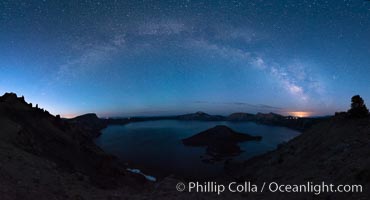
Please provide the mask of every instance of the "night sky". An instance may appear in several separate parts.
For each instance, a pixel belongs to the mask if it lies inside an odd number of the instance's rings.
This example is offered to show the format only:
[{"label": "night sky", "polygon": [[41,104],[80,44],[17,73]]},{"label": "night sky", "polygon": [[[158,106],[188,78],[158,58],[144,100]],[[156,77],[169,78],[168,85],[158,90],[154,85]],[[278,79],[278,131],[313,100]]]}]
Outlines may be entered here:
[{"label": "night sky", "polygon": [[25,96],[27,101],[38,104],[52,113],[68,117],[94,111],[100,116],[136,116],[182,114],[200,110],[213,114],[229,114],[233,112],[272,112],[305,116],[327,115],[339,111],[347,110],[353,95],[360,94],[370,105],[370,1],[356,0],[306,0],[194,1],[106,1],[0,0],[0,93],[13,92]]}]

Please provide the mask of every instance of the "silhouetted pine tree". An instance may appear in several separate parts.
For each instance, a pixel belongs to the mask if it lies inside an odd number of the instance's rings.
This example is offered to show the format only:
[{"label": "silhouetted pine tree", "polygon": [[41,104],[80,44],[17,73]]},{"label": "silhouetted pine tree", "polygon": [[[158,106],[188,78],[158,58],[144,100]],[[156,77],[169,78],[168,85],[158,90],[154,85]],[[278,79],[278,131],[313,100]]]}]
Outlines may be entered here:
[{"label": "silhouetted pine tree", "polygon": [[367,117],[369,115],[369,111],[366,106],[363,99],[359,96],[361,95],[356,95],[352,97],[351,101],[352,101],[351,105],[351,109],[349,110],[348,111],[351,117],[358,118]]}]

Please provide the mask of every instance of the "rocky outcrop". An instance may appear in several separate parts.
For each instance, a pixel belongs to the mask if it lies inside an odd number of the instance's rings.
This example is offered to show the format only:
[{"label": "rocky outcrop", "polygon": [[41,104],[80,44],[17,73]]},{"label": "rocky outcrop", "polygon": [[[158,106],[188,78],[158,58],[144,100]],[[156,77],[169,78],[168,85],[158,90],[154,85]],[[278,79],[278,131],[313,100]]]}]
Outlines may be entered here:
[{"label": "rocky outcrop", "polygon": [[82,128],[86,130],[85,132],[89,133],[89,137],[93,138],[98,137],[101,133],[100,131],[105,128],[106,128],[108,124],[106,120],[98,118],[98,116],[94,113],[88,113],[90,114],[86,114],[70,119],[66,120],[70,123]]}]

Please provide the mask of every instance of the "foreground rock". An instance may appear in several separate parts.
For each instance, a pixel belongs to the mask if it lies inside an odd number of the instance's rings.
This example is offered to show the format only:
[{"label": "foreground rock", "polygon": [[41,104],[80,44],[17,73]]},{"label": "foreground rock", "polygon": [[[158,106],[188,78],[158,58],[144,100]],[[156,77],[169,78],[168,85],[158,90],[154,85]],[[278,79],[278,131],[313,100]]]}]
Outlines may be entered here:
[{"label": "foreground rock", "polygon": [[257,184],[262,185],[264,181],[268,183],[273,181],[282,184],[307,184],[307,182],[311,182],[315,184],[321,184],[323,180],[327,184],[349,184],[362,185],[362,192],[337,193],[323,192],[319,195],[315,195],[312,193],[277,193],[266,192],[262,194],[246,194],[247,197],[255,199],[358,199],[369,199],[370,195],[369,191],[370,185],[370,121],[370,117],[358,119],[349,118],[345,115],[339,115],[314,126],[299,136],[285,144],[280,145],[278,149],[269,153],[251,159],[242,163],[237,166],[230,166],[229,174],[239,181],[251,181]]},{"label": "foreground rock", "polygon": [[258,141],[263,138],[260,136],[251,136],[247,134],[239,133],[234,131],[228,127],[223,125],[219,125],[212,128],[185,139],[182,140],[183,144],[189,146],[207,146],[207,154],[217,157],[230,156],[238,155],[242,152],[240,148],[237,143],[246,141],[250,141],[254,140]]}]

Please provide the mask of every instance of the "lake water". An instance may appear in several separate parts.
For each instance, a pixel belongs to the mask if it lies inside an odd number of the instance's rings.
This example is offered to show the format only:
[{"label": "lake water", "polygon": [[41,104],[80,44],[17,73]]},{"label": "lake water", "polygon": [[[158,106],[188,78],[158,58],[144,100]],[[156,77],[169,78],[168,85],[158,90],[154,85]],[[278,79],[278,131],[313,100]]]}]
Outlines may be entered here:
[{"label": "lake water", "polygon": [[102,135],[96,139],[96,143],[107,152],[115,155],[126,162],[131,166],[142,170],[146,174],[162,177],[172,174],[183,177],[190,178],[204,178],[216,176],[223,172],[223,162],[219,162],[212,164],[203,162],[201,157],[205,156],[205,147],[189,147],[182,144],[181,139],[191,136],[200,132],[218,125],[225,125],[238,132],[245,133],[252,135],[259,135],[263,137],[261,141],[249,141],[238,144],[244,152],[238,156],[232,158],[235,160],[245,160],[254,156],[259,155],[276,148],[278,144],[289,140],[300,134],[300,132],[283,127],[279,127],[263,125],[250,122],[213,122],[191,121],[163,120],[157,121],[136,122],[125,125],[112,125],[102,131]]}]

